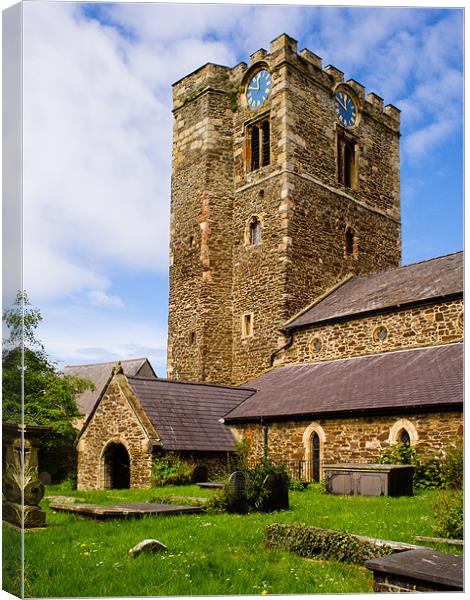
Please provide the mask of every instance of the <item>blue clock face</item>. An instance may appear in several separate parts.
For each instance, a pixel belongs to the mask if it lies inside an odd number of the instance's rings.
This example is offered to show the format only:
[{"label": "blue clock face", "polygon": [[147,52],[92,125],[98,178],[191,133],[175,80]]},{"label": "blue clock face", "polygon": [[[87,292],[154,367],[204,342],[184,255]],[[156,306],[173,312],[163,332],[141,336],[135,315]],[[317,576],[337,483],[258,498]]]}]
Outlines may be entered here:
[{"label": "blue clock face", "polygon": [[270,73],[266,70],[260,70],[250,80],[246,89],[246,95],[248,106],[251,108],[258,108],[265,102],[270,92],[272,82]]},{"label": "blue clock face", "polygon": [[343,125],[347,127],[351,127],[355,125],[357,120],[357,112],[356,107],[351,97],[347,93],[343,91],[339,91],[335,96],[335,111],[337,116],[339,120]]}]

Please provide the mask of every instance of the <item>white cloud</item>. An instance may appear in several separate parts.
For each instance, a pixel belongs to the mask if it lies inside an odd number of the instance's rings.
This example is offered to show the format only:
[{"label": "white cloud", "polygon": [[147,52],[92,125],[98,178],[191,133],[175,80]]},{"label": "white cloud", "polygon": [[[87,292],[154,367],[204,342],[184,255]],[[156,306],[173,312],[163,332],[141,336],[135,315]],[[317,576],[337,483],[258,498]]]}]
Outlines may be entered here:
[{"label": "white cloud", "polygon": [[102,306],[112,308],[123,308],[124,304],[122,300],[118,296],[110,295],[105,292],[101,290],[92,290],[88,292],[88,296],[94,305]]}]

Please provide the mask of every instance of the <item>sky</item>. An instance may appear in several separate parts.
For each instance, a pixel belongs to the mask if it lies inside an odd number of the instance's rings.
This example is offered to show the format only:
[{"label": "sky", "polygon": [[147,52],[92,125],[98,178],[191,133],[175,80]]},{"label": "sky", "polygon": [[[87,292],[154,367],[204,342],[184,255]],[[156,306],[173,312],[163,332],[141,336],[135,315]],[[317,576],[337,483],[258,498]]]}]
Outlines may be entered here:
[{"label": "sky", "polygon": [[306,47],[345,73],[345,80],[352,78],[402,110],[401,166],[403,242],[403,265],[463,249],[463,13],[462,9],[333,7],[257,5],[98,4],[27,1],[24,5],[24,103],[23,107],[24,211],[24,284],[33,305],[39,307],[44,318],[38,333],[51,357],[61,365],[147,356],[160,376],[165,375],[168,283],[168,239],[171,166],[172,117],[171,84],[208,61],[234,66],[261,47],[268,49],[271,40],[284,32],[297,39],[299,50]]}]

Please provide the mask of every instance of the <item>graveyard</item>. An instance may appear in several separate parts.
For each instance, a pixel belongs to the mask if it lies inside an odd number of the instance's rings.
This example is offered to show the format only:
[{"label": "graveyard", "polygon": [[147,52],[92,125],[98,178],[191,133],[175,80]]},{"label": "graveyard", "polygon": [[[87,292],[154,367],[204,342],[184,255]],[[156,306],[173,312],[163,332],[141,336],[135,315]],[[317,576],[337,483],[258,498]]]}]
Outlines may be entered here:
[{"label": "graveyard", "polygon": [[[417,545],[416,536],[435,536],[433,506],[439,492],[432,490],[419,491],[414,497],[327,496],[319,484],[311,484],[306,491],[289,491],[289,510],[266,513],[254,512],[245,515],[210,512],[169,516],[145,516],[141,518],[98,520],[51,509],[48,505],[72,498],[81,503],[100,505],[136,503],[172,503],[193,505],[198,497],[201,505],[215,493],[213,489],[202,489],[196,485],[78,492],[64,485],[48,486],[40,505],[46,514],[47,528],[26,533],[25,556],[25,597],[102,596],[273,594],[372,592],[372,573],[363,566],[330,560],[306,559],[285,550],[265,548],[266,527],[273,523],[296,524],[302,523],[333,530]],[[14,590],[19,584],[19,573],[14,573],[8,559],[20,533],[4,523],[3,552],[5,563],[5,584],[9,583]],[[153,537],[168,547],[165,552],[130,557],[128,551],[140,541]],[[441,551],[459,554],[462,549],[440,545],[431,546]]]}]

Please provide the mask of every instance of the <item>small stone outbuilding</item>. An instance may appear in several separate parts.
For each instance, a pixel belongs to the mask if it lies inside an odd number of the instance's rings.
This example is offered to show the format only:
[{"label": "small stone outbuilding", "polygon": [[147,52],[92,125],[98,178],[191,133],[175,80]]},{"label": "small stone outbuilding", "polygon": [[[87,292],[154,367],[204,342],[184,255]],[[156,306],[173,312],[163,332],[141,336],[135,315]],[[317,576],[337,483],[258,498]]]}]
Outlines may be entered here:
[{"label": "small stone outbuilding", "polygon": [[253,390],[199,383],[186,383],[154,378],[126,376],[118,363],[82,428],[76,444],[78,455],[77,488],[81,490],[135,487],[150,487],[153,461],[166,452],[176,453],[195,466],[206,467],[209,479],[226,471],[228,457],[235,449],[235,438],[231,430],[220,421],[224,415],[253,394]]}]

